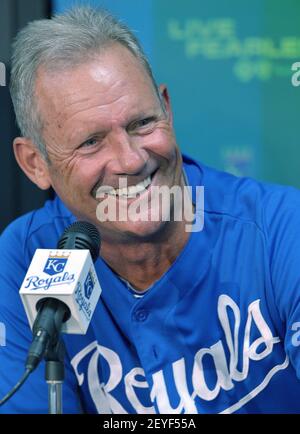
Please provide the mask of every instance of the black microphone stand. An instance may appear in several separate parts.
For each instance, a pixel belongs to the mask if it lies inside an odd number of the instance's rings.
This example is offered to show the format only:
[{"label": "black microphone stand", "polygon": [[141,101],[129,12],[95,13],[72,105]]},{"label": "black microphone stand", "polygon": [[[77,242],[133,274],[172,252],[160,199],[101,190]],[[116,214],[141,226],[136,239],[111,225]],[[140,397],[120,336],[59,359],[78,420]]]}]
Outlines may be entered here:
[{"label": "black microphone stand", "polygon": [[62,414],[63,412],[62,387],[64,379],[64,368],[65,346],[62,340],[60,339],[54,342],[50,342],[45,355],[46,366],[45,371],[45,378],[48,385],[48,414]]}]

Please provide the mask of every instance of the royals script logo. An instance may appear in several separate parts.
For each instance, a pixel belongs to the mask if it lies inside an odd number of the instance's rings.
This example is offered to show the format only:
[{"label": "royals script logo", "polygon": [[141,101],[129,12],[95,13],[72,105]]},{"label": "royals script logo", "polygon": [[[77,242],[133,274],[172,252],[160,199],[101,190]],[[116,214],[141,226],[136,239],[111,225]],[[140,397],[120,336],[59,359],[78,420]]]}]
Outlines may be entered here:
[{"label": "royals script logo", "polygon": [[[204,402],[210,406],[211,412],[232,413],[238,410],[258,395],[261,391],[265,389],[275,374],[288,366],[289,360],[284,355],[277,365],[273,360],[273,365],[268,364],[262,365],[263,378],[259,380],[251,374],[250,361],[255,364],[260,363],[272,353],[275,345],[280,342],[280,338],[273,335],[261,312],[259,298],[249,305],[246,321],[241,321],[241,313],[237,304],[227,295],[221,295],[218,300],[218,316],[220,325],[224,333],[224,338],[207,348],[199,348],[195,355],[192,370],[187,371],[187,364],[184,356],[164,368],[154,373],[151,378],[152,384],[150,389],[143,369],[138,366],[134,367],[128,372],[124,372],[123,364],[121,359],[122,355],[94,341],[76,355],[71,361],[81,387],[86,382],[98,413],[129,413],[128,402],[134,408],[137,413],[160,413],[164,414],[181,413],[188,413],[193,414],[201,412]],[[234,398],[216,401],[220,394],[234,389],[238,383],[246,381],[250,377],[252,390],[247,387],[240,389],[239,395],[231,394]],[[210,357],[215,370],[215,377],[214,384],[208,384],[205,376],[204,357]],[[108,364],[110,371],[109,377],[106,382],[99,378],[99,363],[104,361]],[[148,389],[152,405],[147,407],[141,402],[139,389]],[[171,372],[173,377],[172,382],[175,386],[175,391],[170,392],[166,378],[166,372]],[[79,365],[87,357],[89,357],[87,373],[82,372]],[[124,396],[118,400],[113,392],[121,386],[124,391]],[[257,330],[259,337],[251,341],[251,337],[253,329]],[[230,320],[233,316],[235,324],[230,328]],[[176,407],[172,406],[171,402],[180,402]],[[225,354],[229,354],[229,360]]]}]

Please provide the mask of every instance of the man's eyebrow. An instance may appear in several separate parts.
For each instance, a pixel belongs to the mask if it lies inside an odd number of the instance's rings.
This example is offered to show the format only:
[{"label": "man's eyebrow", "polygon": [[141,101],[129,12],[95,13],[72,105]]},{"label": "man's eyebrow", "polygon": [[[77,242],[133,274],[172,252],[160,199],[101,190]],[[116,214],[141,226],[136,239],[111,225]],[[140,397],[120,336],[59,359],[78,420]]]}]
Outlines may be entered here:
[{"label": "man's eyebrow", "polygon": [[143,111],[141,111],[131,116],[130,117],[128,123],[127,121],[127,125],[128,125],[133,122],[139,120],[146,118],[155,118],[160,116],[163,112],[158,108],[151,108],[151,109]]},{"label": "man's eyebrow", "polygon": [[[96,136],[99,137],[104,137],[111,129],[103,127],[102,129],[97,128],[89,130],[85,133],[80,133],[80,137],[76,136],[76,127],[68,140],[70,144],[75,145],[73,144],[79,145],[83,143],[91,138]],[[124,128],[126,128],[132,123],[145,118],[157,118],[164,113],[158,108],[151,108],[148,110],[144,110],[133,114],[126,119],[121,123]]]},{"label": "man's eyebrow", "polygon": [[132,117],[131,116],[129,120],[126,124],[126,125],[130,125],[130,124],[139,120],[149,118],[155,117],[159,116],[152,111],[147,112],[149,113],[144,112]]}]

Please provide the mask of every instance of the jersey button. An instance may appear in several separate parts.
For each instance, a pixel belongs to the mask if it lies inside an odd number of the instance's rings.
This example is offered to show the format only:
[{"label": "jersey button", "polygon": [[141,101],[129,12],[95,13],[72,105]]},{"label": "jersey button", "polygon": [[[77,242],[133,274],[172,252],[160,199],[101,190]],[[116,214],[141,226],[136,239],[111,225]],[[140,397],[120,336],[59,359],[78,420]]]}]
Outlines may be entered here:
[{"label": "jersey button", "polygon": [[139,322],[142,322],[146,320],[148,316],[148,312],[147,311],[143,309],[140,309],[134,312],[134,319]]}]

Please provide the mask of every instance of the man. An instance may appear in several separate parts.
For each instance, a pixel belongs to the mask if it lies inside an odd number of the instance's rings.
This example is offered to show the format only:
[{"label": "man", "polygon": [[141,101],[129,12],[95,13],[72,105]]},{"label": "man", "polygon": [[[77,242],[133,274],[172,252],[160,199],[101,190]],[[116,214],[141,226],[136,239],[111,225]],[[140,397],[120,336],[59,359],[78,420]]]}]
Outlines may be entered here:
[{"label": "man", "polygon": [[[300,302],[298,265],[300,248],[299,225],[300,193],[295,189],[265,185],[212,170],[187,157],[182,158],[175,140],[168,92],[165,86],[156,87],[149,65],[132,33],[108,14],[91,9],[77,8],[67,14],[32,23],[20,32],[14,46],[11,92],[22,136],[15,139],[14,150],[18,163],[30,179],[42,189],[53,187],[57,195],[54,201],[12,223],[1,236],[1,281],[0,321],[6,326],[7,344],[0,351],[0,392],[2,396],[20,379],[32,336],[18,292],[36,248],[54,248],[63,230],[76,219],[89,221],[96,225],[102,236],[101,252],[95,266],[103,290],[86,336],[64,335],[67,352],[64,411],[70,413],[212,413],[299,412],[300,374],[299,340]],[[204,230],[188,230],[188,217],[174,218],[179,207],[174,198],[168,202],[169,220],[161,204],[150,200],[156,187],[178,188],[182,193],[188,185],[192,194],[187,206],[197,208],[196,186],[205,187]],[[12,413],[47,413],[47,393],[43,371],[44,367],[42,363],[0,411]],[[108,208],[113,203],[119,207],[116,218],[103,219],[104,200]],[[140,218],[119,218],[121,213],[133,207],[140,208]]]}]

